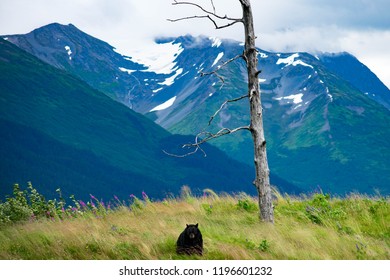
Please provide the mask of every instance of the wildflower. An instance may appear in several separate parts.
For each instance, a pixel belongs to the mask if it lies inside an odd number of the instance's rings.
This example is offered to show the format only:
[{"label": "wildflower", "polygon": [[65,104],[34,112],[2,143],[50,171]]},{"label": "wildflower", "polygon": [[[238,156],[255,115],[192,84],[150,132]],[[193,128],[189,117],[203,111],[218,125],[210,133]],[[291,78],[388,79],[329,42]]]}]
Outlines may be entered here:
[{"label": "wildflower", "polygon": [[84,202],[80,200],[81,201],[79,201],[81,206],[84,208],[88,207],[87,206]]},{"label": "wildflower", "polygon": [[97,200],[91,193],[90,195],[91,199],[96,200]]},{"label": "wildflower", "polygon": [[142,194],[143,200],[146,202],[150,202],[150,200],[146,193],[143,191]]}]

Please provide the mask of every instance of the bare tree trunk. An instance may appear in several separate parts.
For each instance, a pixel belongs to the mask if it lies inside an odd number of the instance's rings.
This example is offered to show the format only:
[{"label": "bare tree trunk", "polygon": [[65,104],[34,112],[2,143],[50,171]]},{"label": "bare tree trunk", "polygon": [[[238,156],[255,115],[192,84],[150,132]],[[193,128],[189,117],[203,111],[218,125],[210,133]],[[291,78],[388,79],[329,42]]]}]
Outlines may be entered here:
[{"label": "bare tree trunk", "polygon": [[[198,15],[169,20],[173,22],[191,19],[208,19],[213,23],[216,29],[220,29],[229,27],[237,23],[243,23],[245,30],[245,48],[244,53],[229,60],[215,70],[209,73],[201,73],[205,75],[215,74],[224,83],[223,77],[217,74],[218,70],[222,67],[242,57],[246,61],[248,74],[248,94],[240,97],[225,101],[209,120],[209,126],[213,120],[220,112],[227,103],[241,100],[245,98],[249,98],[250,108],[250,125],[240,127],[233,129],[223,128],[216,133],[202,132],[196,136],[195,143],[182,146],[185,147],[195,147],[195,150],[180,157],[186,156],[197,152],[199,149],[204,152],[200,147],[200,145],[213,139],[242,130],[250,130],[254,144],[254,160],[256,175],[254,183],[259,195],[260,220],[267,222],[274,223],[274,214],[272,202],[272,196],[269,178],[269,170],[266,151],[266,143],[264,135],[262,109],[258,76],[260,72],[258,68],[257,50],[255,44],[255,37],[252,12],[250,0],[239,0],[241,4],[243,12],[243,18],[231,18],[227,16],[217,15],[213,0],[209,0],[214,8],[210,11],[195,3],[184,1],[173,0],[173,5],[189,5],[197,8],[202,11],[203,15]],[[226,21],[225,24],[218,24],[219,20]],[[169,155],[178,156],[172,154],[165,152]]]},{"label": "bare tree trunk", "polygon": [[254,184],[258,192],[259,198],[260,217],[262,221],[274,223],[274,217],[272,201],[272,196],[269,177],[269,170],[266,151],[266,143],[264,135],[263,122],[263,118],[258,75],[259,75],[258,66],[257,52],[255,44],[255,37],[251,5],[249,0],[240,0],[243,11],[243,20],[245,31],[245,47],[244,56],[247,64],[248,76],[248,90],[250,105],[250,130],[254,144],[254,159],[256,175]]}]

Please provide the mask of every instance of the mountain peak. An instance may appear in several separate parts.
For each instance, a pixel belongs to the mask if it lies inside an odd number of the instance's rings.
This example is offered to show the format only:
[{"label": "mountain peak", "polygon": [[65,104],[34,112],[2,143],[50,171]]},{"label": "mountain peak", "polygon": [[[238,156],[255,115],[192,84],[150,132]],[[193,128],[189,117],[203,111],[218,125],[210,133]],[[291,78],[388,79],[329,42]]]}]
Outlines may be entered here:
[{"label": "mountain peak", "polygon": [[[339,53],[324,53],[319,56],[320,60],[327,68],[353,85],[372,99],[380,103],[388,109],[390,110],[389,88],[381,81],[378,78],[368,67],[363,64],[353,55],[347,52],[341,52]],[[355,69],[357,71],[351,71],[351,69]]]},{"label": "mountain peak", "polygon": [[33,33],[35,30],[52,29],[52,30],[55,29],[72,28],[77,28],[76,26],[70,23],[68,24],[62,24],[57,22],[53,22],[53,23],[48,24],[40,27],[33,30]]},{"label": "mountain peak", "polygon": [[35,29],[26,35],[30,34],[35,36],[45,34],[46,34],[46,36],[54,37],[59,35],[57,34],[66,34],[69,36],[79,34],[77,35],[90,36],[79,29],[74,25],[70,23],[65,25],[64,24],[56,23],[52,23]]},{"label": "mountain peak", "polygon": [[[196,190],[208,186],[213,186],[217,190],[254,192],[251,183],[252,168],[233,160],[217,149],[209,145],[205,147],[208,154],[207,160],[200,155],[182,160],[168,157],[161,150],[172,150],[180,144],[190,141],[185,137],[172,135],[144,116],[133,111],[89,86],[80,79],[61,69],[57,69],[6,41],[0,39],[0,135],[0,153],[3,159],[0,164],[0,176],[1,180],[0,199],[5,196],[7,187],[14,182],[25,182],[30,180],[47,189],[59,185],[66,196],[73,194],[86,197],[89,192],[107,200],[116,195],[123,197],[144,191],[155,198],[161,198],[170,193],[178,194],[181,185],[188,184]],[[227,174],[219,172],[221,167]]]},{"label": "mountain peak", "polygon": [[[304,189],[320,185],[326,190],[342,193],[349,188],[371,192],[373,186],[388,192],[388,161],[390,149],[385,139],[390,138],[390,110],[390,96],[389,91],[371,71],[353,56],[347,53],[312,55],[304,52],[288,53],[275,53],[258,50],[259,67],[262,71],[258,78],[261,84],[268,152],[271,170],[284,179]],[[171,132],[179,134],[197,134],[223,103],[247,91],[246,69],[244,60],[236,59],[219,70],[218,75],[224,78],[224,83],[215,75],[201,75],[212,71],[243,52],[243,43],[210,37],[185,35],[178,37],[156,38],[155,44],[145,45],[125,56],[116,52],[107,44],[84,33],[75,31],[76,27],[54,24],[44,27],[44,31],[53,28],[53,32],[44,36],[19,36],[18,40],[27,42],[18,45],[53,65],[65,69],[111,97],[138,112],[144,114]],[[225,106],[210,128],[217,131],[224,127],[236,127],[248,123],[248,105],[244,102],[238,102],[233,105]],[[234,158],[253,165],[251,138],[240,134],[238,138],[212,142]],[[352,149],[361,147],[359,153]],[[371,169],[362,173],[368,165]],[[11,41],[18,36],[10,36]],[[291,162],[297,163],[292,168]],[[361,128],[366,129],[362,135]],[[353,176],[356,182],[350,181]]]}]

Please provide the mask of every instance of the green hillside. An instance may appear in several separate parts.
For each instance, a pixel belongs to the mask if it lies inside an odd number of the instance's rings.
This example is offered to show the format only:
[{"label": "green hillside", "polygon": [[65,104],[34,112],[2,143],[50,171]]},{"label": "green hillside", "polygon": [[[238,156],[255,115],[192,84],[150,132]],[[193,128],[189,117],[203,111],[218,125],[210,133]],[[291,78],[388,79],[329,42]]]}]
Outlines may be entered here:
[{"label": "green hillside", "polygon": [[[251,169],[226,157],[223,153],[212,147],[208,147],[210,158],[196,157],[188,160],[172,158],[164,154],[162,150],[183,142],[187,138],[175,137],[148,119],[109,98],[68,73],[50,66],[6,41],[0,40],[0,117],[1,135],[0,152],[2,160],[0,165],[1,195],[10,192],[12,184],[21,180],[32,181],[45,189],[53,189],[60,185],[67,194],[94,193],[100,196],[125,195],[146,190],[152,195],[161,196],[177,191],[183,184],[188,184],[197,189],[213,183],[225,187],[227,191],[251,189]],[[219,170],[226,170],[227,174],[222,174]]]},{"label": "green hillside", "polygon": [[[290,193],[310,192],[320,189],[335,194],[344,195],[352,192],[390,194],[390,141],[390,111],[386,109],[390,99],[389,91],[370,70],[349,53],[314,56],[308,53],[274,53],[259,49],[259,69],[263,70],[259,76],[264,116],[264,125],[271,178],[271,183]],[[152,71],[145,71],[145,67],[116,52],[112,46],[81,31],[73,25],[49,24],[24,35],[6,35],[9,41],[53,66],[67,71],[105,94],[148,117],[172,133],[186,135],[193,135],[205,130],[216,132],[223,127],[232,128],[249,124],[249,106],[247,100],[227,104],[209,127],[207,125],[210,118],[226,100],[236,98],[247,92],[246,67],[243,60],[237,60],[225,66],[218,72],[224,79],[224,84],[214,75],[199,77],[200,73],[216,70],[213,61],[221,63],[241,53],[244,47],[237,42],[222,39],[219,45],[207,37],[182,36],[175,38],[160,38],[149,48],[163,44],[174,44],[178,48],[173,62],[182,73],[175,78],[173,84],[168,86],[164,84],[174,74],[159,74]],[[250,133],[242,132],[217,139],[211,143],[236,160],[248,165],[253,166],[253,146]],[[123,157],[126,153],[108,151],[105,146],[99,146],[98,151],[107,150],[114,160],[111,164],[130,166]],[[162,110],[150,112],[153,107],[161,104],[176,96],[173,106]],[[172,168],[164,170],[164,181],[172,177]],[[162,142],[179,153],[187,152],[173,147],[170,140]],[[214,170],[220,173],[229,174],[223,164]],[[194,140],[186,138],[173,142],[179,145]],[[202,186],[201,178],[207,175],[203,171],[202,176],[191,176]],[[185,163],[179,162],[180,167],[193,165],[192,158]],[[141,149],[139,156],[149,155],[145,149]],[[184,175],[182,172],[174,172],[175,176]],[[67,48],[72,49],[72,56],[67,52]],[[215,180],[218,186],[225,183]],[[154,161],[148,166],[156,166]]]},{"label": "green hillside", "polygon": [[[349,83],[328,71],[313,58],[311,63],[316,66],[318,83],[313,83],[312,87],[322,86],[321,90],[312,89],[313,98],[309,96],[309,84],[305,94],[311,99],[298,105],[291,102],[280,103],[275,99],[283,84],[280,80],[286,80],[289,74],[294,73],[295,67],[277,79],[273,79],[261,86],[264,111],[264,128],[267,141],[267,153],[271,172],[286,180],[307,192],[320,188],[325,191],[342,195],[354,192],[372,194],[376,193],[389,194],[390,154],[390,111],[361,92]],[[239,63],[232,63],[219,73],[226,78],[224,87],[220,90],[218,84],[214,86],[217,91],[213,96],[198,106],[182,120],[167,129],[175,133],[191,133],[202,130],[207,124],[209,119],[224,101],[238,97],[237,92],[245,92],[247,86],[245,80],[240,79],[242,70]],[[248,163],[253,161],[251,134],[243,132],[218,139],[211,142],[237,160]],[[248,103],[246,99],[236,103],[228,104],[214,120],[213,124],[208,129],[216,132],[222,127],[233,128],[248,124],[249,120]],[[294,78],[294,82],[288,85],[292,87],[307,80],[308,73],[304,72]],[[264,73],[273,71],[265,68]],[[299,91],[290,90],[293,94]],[[305,110],[299,110],[307,105]]]}]

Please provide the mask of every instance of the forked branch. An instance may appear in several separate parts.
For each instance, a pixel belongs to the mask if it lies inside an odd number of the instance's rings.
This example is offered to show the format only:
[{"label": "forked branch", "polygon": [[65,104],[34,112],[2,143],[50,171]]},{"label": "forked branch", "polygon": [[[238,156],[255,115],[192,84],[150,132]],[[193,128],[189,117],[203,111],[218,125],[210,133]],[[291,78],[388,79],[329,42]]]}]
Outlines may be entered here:
[{"label": "forked branch", "polygon": [[200,75],[201,77],[209,75],[214,75],[218,77],[221,80],[222,84],[221,89],[225,82],[224,78],[218,72],[219,70],[236,60],[240,58],[244,58],[244,55],[238,55],[228,60],[220,65],[214,70],[210,72],[201,72]]},{"label": "forked branch", "polygon": [[233,99],[227,100],[224,102],[223,103],[217,111],[211,116],[209,121],[208,124],[210,126],[215,117],[218,115],[225,106],[225,105],[229,103],[238,101],[249,97],[247,93],[246,95],[244,95],[240,97]]},{"label": "forked branch", "polygon": [[[164,153],[170,156],[181,158],[197,153],[199,149],[203,154],[205,158],[207,155],[205,151],[201,148],[201,145],[212,140],[220,137],[226,135],[238,132],[238,131],[245,130],[250,131],[250,126],[243,126],[237,128],[231,129],[227,128],[223,128],[215,134],[210,132],[205,131],[200,133],[196,135],[194,143],[191,143],[183,145],[182,148],[194,148],[194,150],[188,153],[181,155],[174,154],[167,152],[163,150]],[[204,136],[203,138],[201,137]]]},{"label": "forked branch", "polygon": [[[226,28],[237,23],[243,23],[243,19],[233,18],[226,16],[228,15],[222,16],[217,13],[213,0],[210,0],[212,8],[212,11],[206,9],[200,5],[192,2],[174,0],[173,5],[187,5],[195,7],[203,13],[202,15],[197,15],[168,20],[172,22],[194,19],[209,19],[214,25],[216,29]],[[250,126],[243,126],[232,129],[226,128],[220,129],[217,133],[213,133],[206,131],[201,132],[196,135],[194,143],[185,144],[181,148],[193,148],[194,150],[183,155],[178,155],[162,151],[166,154],[175,157],[185,157],[196,153],[200,150],[204,156],[207,156],[205,152],[201,147],[202,144],[225,135],[234,133],[242,130],[246,130],[250,131]],[[220,65],[214,70],[210,72],[202,72],[200,76],[215,75],[222,81],[222,87],[225,82],[223,77],[217,72],[229,64],[240,58],[246,59],[244,53],[228,60]],[[213,115],[209,119],[208,125],[209,127],[215,118],[223,109],[228,103],[236,102],[249,97],[249,93],[245,95],[225,101]],[[225,24],[219,25],[216,21],[225,21]]]},{"label": "forked branch", "polygon": [[[181,1],[173,0],[175,1],[171,4],[174,5],[184,5],[193,6],[195,7],[203,13],[203,15],[197,15],[185,17],[174,19],[168,19],[168,21],[175,22],[184,20],[195,19],[201,19],[206,18],[212,22],[216,29],[221,29],[229,27],[237,23],[243,23],[243,19],[241,18],[232,18],[225,15],[224,16],[217,14],[215,6],[213,2],[213,0],[210,0],[212,7],[212,11],[210,11],[206,9],[200,5],[195,3],[185,1]],[[227,23],[220,25],[217,21],[219,20],[223,21],[227,22]]]}]

